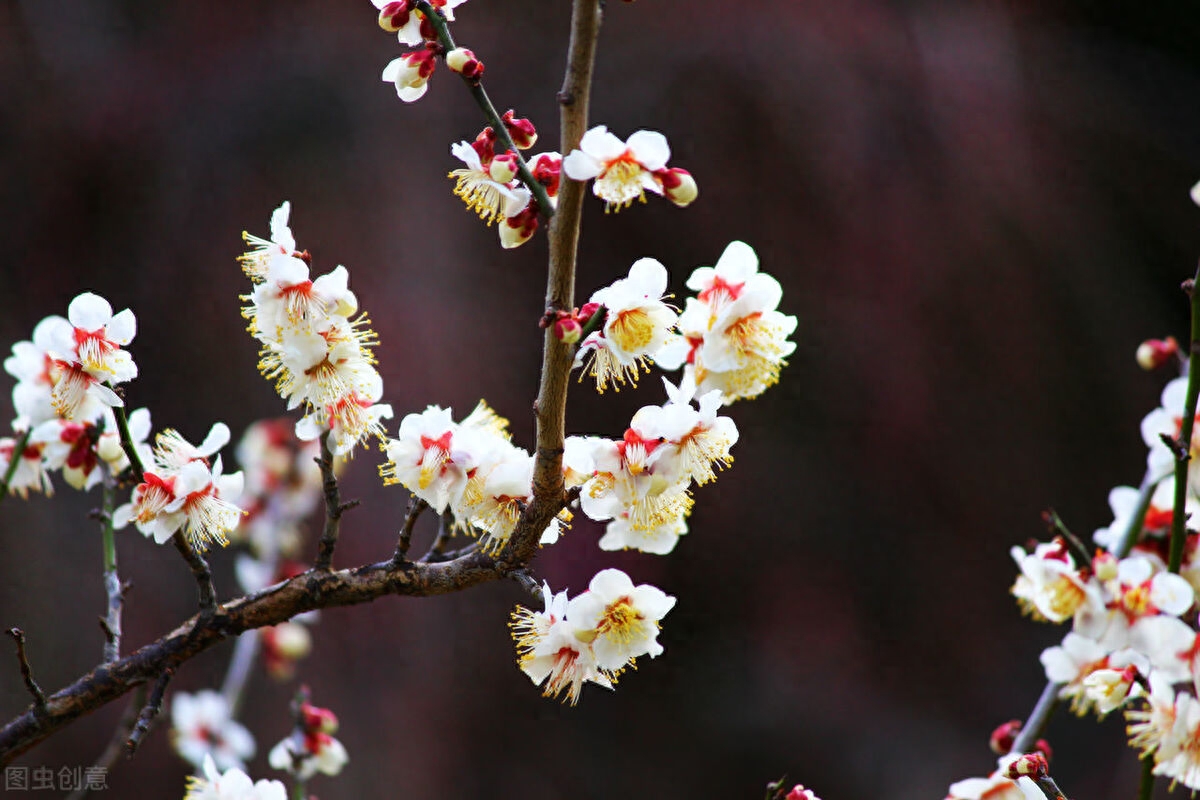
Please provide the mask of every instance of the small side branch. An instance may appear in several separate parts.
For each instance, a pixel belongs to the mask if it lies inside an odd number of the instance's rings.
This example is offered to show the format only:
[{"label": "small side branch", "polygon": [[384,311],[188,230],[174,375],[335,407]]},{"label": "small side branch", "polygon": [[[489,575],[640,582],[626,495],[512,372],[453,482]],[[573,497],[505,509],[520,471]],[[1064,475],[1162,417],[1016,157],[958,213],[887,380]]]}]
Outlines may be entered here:
[{"label": "small side branch", "polygon": [[[545,186],[536,180],[530,171],[526,162],[513,142],[501,118],[478,78],[462,77],[467,85],[476,103],[484,114],[502,147],[516,155],[519,177],[535,198],[540,213],[549,220],[555,213],[555,206],[551,203]],[[450,34],[448,25],[441,13],[433,8],[427,0],[417,0],[415,6],[426,18],[435,29],[440,44],[446,53],[458,47]]]},{"label": "small side branch", "polygon": [[543,599],[541,587],[530,570],[523,568],[512,571],[508,576],[515,581],[533,597],[539,600]]},{"label": "small side branch", "polygon": [[17,654],[21,674],[27,689],[33,697],[36,710],[44,710],[46,706],[46,696],[33,677],[31,668],[25,650],[25,635],[22,629],[15,627],[9,629],[6,633],[16,641]]},{"label": "small side branch", "polygon": [[106,613],[99,621],[105,636],[105,644],[103,652],[103,663],[111,663],[119,658],[122,629],[122,616],[124,595],[127,587],[122,585],[118,574],[113,524],[114,492],[114,478],[106,472],[103,483],[103,505],[101,513],[101,524],[103,555],[103,577],[107,600]]},{"label": "small side branch", "polygon": [[321,436],[321,455],[315,459],[321,471],[326,509],[326,517],[321,537],[318,546],[318,553],[313,566],[318,570],[329,570],[339,534],[341,516],[346,511],[358,505],[358,500],[342,503],[339,488],[333,467],[333,458],[328,448],[328,432]]},{"label": "small side branch", "polygon": [[212,614],[216,607],[216,595],[212,580],[212,573],[205,558],[192,548],[181,531],[177,531],[172,537],[172,542],[191,570],[197,584],[199,593],[199,605],[202,614]]},{"label": "small side branch", "polygon": [[148,699],[138,715],[135,723],[125,743],[128,758],[133,756],[161,710],[164,696],[167,686],[173,676],[174,672],[173,668],[166,668],[159,676],[149,694]]},{"label": "small side branch", "polygon": [[1065,684],[1054,682],[1048,682],[1029,717],[1025,722],[1014,742],[1009,754],[1024,754],[1035,751],[1035,745],[1050,717],[1058,704],[1059,693]]},{"label": "small side branch", "polygon": [[439,516],[438,528],[434,540],[425,554],[418,561],[422,563],[433,563],[448,560],[452,557],[446,555],[446,546],[453,537],[453,527],[452,522],[453,518],[449,511]]},{"label": "small side branch", "polygon": [[428,507],[428,503],[413,494],[410,499],[404,524],[398,539],[392,563],[398,565],[404,562],[407,558],[407,554],[410,547],[413,530],[416,522],[421,513]]},{"label": "small side branch", "polygon": [[1179,449],[1176,454],[1174,503],[1168,564],[1169,572],[1177,574],[1181,568],[1186,541],[1185,512],[1190,457],[1197,404],[1200,397],[1200,377],[1194,363],[1195,356],[1200,350],[1200,294],[1195,283],[1200,279],[1200,266],[1195,279],[1185,282],[1183,288],[1190,298],[1191,324],[1187,389],[1178,439]]},{"label": "small side branch", "polygon": [[122,448],[131,465],[135,479],[140,483],[143,479],[145,468],[132,440],[124,407],[117,407],[113,409]]}]

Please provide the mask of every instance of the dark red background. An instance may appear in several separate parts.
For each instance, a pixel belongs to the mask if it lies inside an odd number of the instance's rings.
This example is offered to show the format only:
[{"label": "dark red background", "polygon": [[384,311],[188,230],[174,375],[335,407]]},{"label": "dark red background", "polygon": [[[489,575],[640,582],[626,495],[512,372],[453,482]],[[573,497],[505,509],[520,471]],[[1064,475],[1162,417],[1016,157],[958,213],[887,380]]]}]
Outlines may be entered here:
[{"label": "dark red background", "polygon": [[[759,797],[764,783],[786,772],[829,799],[942,797],[949,782],[990,769],[985,737],[996,723],[1026,714],[1043,685],[1037,654],[1062,634],[1018,617],[1007,548],[1041,532],[1038,513],[1051,504],[1081,533],[1109,523],[1108,488],[1140,480],[1144,453],[1137,426],[1167,377],[1141,374],[1132,358],[1140,339],[1186,330],[1179,286],[1200,256],[1200,213],[1186,195],[1200,175],[1200,27],[1193,2],[1161,3],[1134,16],[1119,4],[645,0],[610,4],[601,40],[592,118],[624,136],[638,128],[662,129],[702,192],[687,212],[656,201],[613,217],[589,202],[580,258],[580,298],[648,255],[665,262],[678,295],[693,267],[714,262],[730,238],[746,239],[785,286],[783,310],[799,316],[798,348],[778,388],[730,410],[742,432],[733,469],[697,493],[691,532],[670,557],[602,554],[585,522],[534,565],[555,586],[580,591],[595,571],[614,564],[680,598],[663,627],[664,656],[626,676],[613,696],[591,687],[576,709],[545,700],[515,667],[505,623],[520,590],[510,583],[431,600],[395,600],[327,612],[301,676],[339,717],[351,761],[342,777],[309,785],[320,797]],[[545,239],[506,253],[449,192],[450,143],[473,136],[483,123],[457,79],[441,67],[425,99],[406,107],[377,75],[401,48],[376,28],[369,2],[209,3],[27,0],[0,5],[0,336],[5,348],[88,289],[139,315],[130,402],[197,441],[218,418],[239,431],[284,407],[255,369],[256,350],[238,313],[240,231],[266,232],[271,209],[290,198],[295,232],[322,271],[342,262],[376,327],[387,398],[401,415],[438,402],[463,415],[481,395],[512,420],[518,442],[530,444],[544,281]],[[61,486],[59,498],[6,501],[0,511],[0,626],[23,626],[39,680],[54,689],[93,666],[101,652],[99,534],[84,513],[99,502]],[[533,119],[553,146],[569,3],[473,1],[460,9],[455,35],[483,59],[495,101]],[[126,612],[127,648],[152,640],[194,610],[194,586],[176,555],[128,531],[118,540],[123,574],[135,582]],[[1051,727],[1056,776],[1070,797],[1131,797],[1139,768],[1115,719],[1102,727],[1063,716]],[[364,502],[347,520],[336,563],[351,566],[390,554],[406,501],[402,490],[381,488],[370,451],[347,471],[345,493]],[[157,729],[136,759],[111,774],[111,796],[181,797],[186,770]],[[574,389],[568,419],[575,432],[617,434],[637,406],[662,400],[655,380],[615,396]],[[92,763],[122,709],[118,703],[58,734],[17,763],[54,767]],[[285,734],[291,689],[255,678],[245,715],[261,746],[250,772],[267,778],[266,750]],[[194,690],[220,682],[229,645],[186,665],[172,688]],[[0,717],[27,706],[14,659],[0,659]],[[230,553],[213,556],[222,597],[234,592]]]}]

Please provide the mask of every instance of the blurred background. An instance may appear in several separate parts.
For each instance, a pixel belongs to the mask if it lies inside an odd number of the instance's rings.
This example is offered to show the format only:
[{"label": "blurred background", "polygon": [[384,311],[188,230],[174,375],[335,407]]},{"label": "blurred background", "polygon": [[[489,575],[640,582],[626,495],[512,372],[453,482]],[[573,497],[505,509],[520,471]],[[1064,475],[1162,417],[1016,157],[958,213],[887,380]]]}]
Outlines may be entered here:
[{"label": "blurred background", "polygon": [[[1187,198],[1200,173],[1200,13],[1194,3],[983,2],[646,0],[609,5],[600,43],[591,118],[624,137],[638,128],[661,130],[702,189],[686,212],[658,199],[613,216],[589,198],[580,254],[579,302],[647,255],[664,262],[679,296],[693,267],[713,264],[730,239],[749,241],[785,289],[781,311],[799,316],[798,347],[778,387],[729,409],[741,431],[734,468],[697,493],[690,533],[669,557],[598,551],[598,529],[584,520],[533,564],[537,575],[576,594],[599,568],[615,566],[680,598],[660,634],[666,654],[625,677],[614,695],[590,686],[575,709],[545,699],[516,668],[506,622],[521,589],[507,582],[430,600],[394,599],[324,613],[312,655],[290,685],[253,677],[243,717],[260,744],[250,774],[272,778],[265,752],[289,731],[288,700],[301,680],[339,717],[351,761],[341,777],[310,782],[319,797],[754,798],[784,772],[829,800],[942,798],[949,783],[993,768],[986,737],[996,724],[1028,713],[1044,682],[1037,655],[1064,632],[1021,618],[1008,591],[1016,572],[1008,549],[1044,532],[1039,513],[1052,505],[1078,533],[1109,524],[1108,489],[1140,480],[1145,458],[1138,427],[1169,375],[1141,373],[1133,355],[1143,338],[1186,334],[1186,303],[1178,288],[1200,257],[1200,212]],[[378,74],[401,50],[365,0],[219,3],[9,0],[0,6],[0,350],[88,289],[136,312],[138,380],[127,387],[129,403],[197,442],[217,419],[239,432],[285,407],[258,371],[237,296],[250,286],[235,262],[243,229],[266,236],[271,210],[291,200],[293,229],[320,273],[343,263],[380,336],[379,367],[398,417],[436,402],[463,416],[481,396],[511,420],[517,443],[530,445],[540,348],[546,238],[506,252],[451,193],[449,144],[473,137],[484,123],[456,77],[440,66],[424,99],[406,107]],[[24,627],[37,679],[55,690],[96,664],[103,642],[95,621],[103,606],[98,529],[85,515],[100,501],[58,483],[56,498],[8,499],[0,511],[0,627]],[[474,1],[459,9],[454,36],[484,59],[492,98],[538,124],[545,149],[553,148],[570,3]],[[127,531],[118,538],[122,576],[134,582],[126,607],[126,651],[158,637],[194,611],[195,586],[176,554]],[[1118,719],[1101,726],[1062,714],[1050,725],[1056,779],[1071,797],[1131,797],[1139,771]],[[346,519],[335,563],[347,567],[390,555],[407,497],[377,480],[378,453],[366,451],[345,472],[343,494],[363,501]],[[158,726],[137,757],[109,774],[110,796],[181,797],[187,771]],[[16,763],[53,768],[90,764],[103,748],[125,704],[116,703],[63,730]],[[656,375],[635,390],[601,396],[580,385],[569,399],[572,431],[618,435],[638,406],[662,402]],[[192,691],[220,684],[232,642],[186,664],[171,688]],[[0,717],[28,706],[15,660],[0,641]],[[231,552],[212,555],[222,597],[235,593]]]}]

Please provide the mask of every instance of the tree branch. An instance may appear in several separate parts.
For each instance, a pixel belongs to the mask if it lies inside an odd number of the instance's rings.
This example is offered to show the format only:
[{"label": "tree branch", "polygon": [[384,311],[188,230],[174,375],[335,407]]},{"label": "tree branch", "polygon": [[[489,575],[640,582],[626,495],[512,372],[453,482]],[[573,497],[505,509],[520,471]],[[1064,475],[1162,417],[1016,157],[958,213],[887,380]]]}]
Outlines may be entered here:
[{"label": "tree branch", "polygon": [[1193,359],[1200,350],[1200,293],[1196,285],[1200,278],[1200,266],[1195,278],[1184,283],[1183,288],[1190,300],[1191,326],[1187,390],[1178,439],[1180,451],[1176,454],[1174,505],[1169,553],[1168,570],[1172,573],[1178,573],[1181,567],[1186,542],[1185,509],[1192,438],[1198,399],[1200,395],[1200,380]]},{"label": "tree branch", "polygon": [[[106,773],[112,770],[121,755],[127,753],[126,742],[139,718],[146,700],[147,688],[143,685],[135,691],[105,750],[95,762],[93,767]],[[90,793],[92,787],[85,785],[72,792],[65,800],[81,800]]]},{"label": "tree branch", "polygon": [[2,484],[0,487],[0,502],[9,495],[8,489],[19,465],[19,460],[28,444],[32,429],[31,427],[23,432],[14,444],[12,455],[3,475]]},{"label": "tree branch", "polygon": [[[404,524],[402,528],[392,560],[394,564],[399,565],[405,561],[411,544],[412,533],[418,518],[425,509],[429,507],[427,502],[415,495],[411,494]],[[439,534],[441,533],[440,520],[439,522]]]},{"label": "tree branch", "polygon": [[200,608],[202,613],[212,613],[216,606],[216,595],[212,580],[211,571],[207,562],[188,542],[180,529],[171,538],[172,543],[188,565],[192,572],[198,587]]},{"label": "tree branch", "polygon": [[213,613],[195,615],[174,630],[113,663],[102,665],[46,698],[44,707],[30,708],[0,729],[0,767],[72,721],[113,701],[140,685],[159,679],[166,669],[175,669],[193,657],[228,638],[248,630],[281,623],[298,614],[320,608],[347,606],[369,602],[388,595],[429,596],[454,592],[505,576],[509,572],[488,556],[475,550],[447,563],[393,565],[390,561],[339,571],[310,571],[251,595],[240,597],[216,608]]},{"label": "tree branch", "polygon": [[333,554],[339,535],[341,517],[344,512],[357,505],[357,501],[341,503],[339,488],[333,467],[333,457],[328,448],[329,431],[320,437],[320,455],[315,459],[321,471],[326,509],[326,515],[322,534],[318,544],[318,553],[313,566],[319,570],[326,570],[330,568]]},{"label": "tree branch", "polygon": [[21,674],[27,689],[34,698],[34,712],[44,712],[48,701],[43,691],[32,676],[32,670],[25,651],[25,635],[22,629],[14,627],[5,632],[15,641]]},{"label": "tree branch", "polygon": [[103,654],[103,663],[110,663],[119,657],[122,628],[122,614],[125,589],[122,585],[118,574],[113,525],[114,491],[115,478],[106,469],[103,480],[101,522],[102,529],[103,577],[107,600],[105,615],[100,620],[105,636],[105,644]]},{"label": "tree branch", "polygon": [[174,674],[175,670],[167,666],[158,677],[149,693],[147,700],[143,706],[129,735],[125,742],[125,746],[129,757],[133,756],[161,710],[166,688]]}]

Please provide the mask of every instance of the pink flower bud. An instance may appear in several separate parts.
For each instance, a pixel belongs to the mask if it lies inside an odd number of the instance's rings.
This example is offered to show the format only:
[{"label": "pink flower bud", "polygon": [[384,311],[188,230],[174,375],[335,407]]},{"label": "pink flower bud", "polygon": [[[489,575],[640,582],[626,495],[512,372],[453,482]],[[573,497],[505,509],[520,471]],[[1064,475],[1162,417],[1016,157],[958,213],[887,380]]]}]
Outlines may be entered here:
[{"label": "pink flower bud", "polygon": [[1105,551],[1101,551],[1093,558],[1092,565],[1092,570],[1097,579],[1104,582],[1114,579],[1118,576],[1118,561],[1114,555]]},{"label": "pink flower bud", "polygon": [[399,0],[395,2],[389,2],[380,8],[378,19],[378,24],[383,30],[393,33],[397,32],[408,23],[411,13],[407,0]]},{"label": "pink flower bud", "polygon": [[999,755],[1010,753],[1014,742],[1022,727],[1022,721],[1014,719],[1000,725],[992,732],[989,741],[989,745],[993,752]]},{"label": "pink flower bud", "polygon": [[433,49],[428,48],[408,53],[393,60],[383,69],[382,80],[395,83],[399,98],[405,102],[412,102],[420,98],[427,90],[427,81],[434,69],[436,62]]},{"label": "pink flower bud", "polygon": [[1151,339],[1145,341],[1138,347],[1136,356],[1138,365],[1147,372],[1162,366],[1176,357],[1179,351],[1178,341],[1173,337],[1168,337],[1164,340]]},{"label": "pink flower bud", "polygon": [[484,64],[477,59],[471,50],[459,47],[452,50],[446,54],[446,63],[451,70],[473,80],[481,77],[484,71]]},{"label": "pink flower bud", "polygon": [[678,168],[669,168],[654,174],[661,181],[665,196],[678,207],[685,207],[695,200],[698,195],[698,186],[688,171]]},{"label": "pink flower bud", "polygon": [[1021,777],[1029,777],[1034,778],[1048,775],[1048,763],[1046,758],[1041,752],[1024,754],[1012,762],[1005,771],[1004,777],[1015,780]]},{"label": "pink flower bud", "polygon": [[[810,789],[806,789],[803,785],[797,784],[789,791],[784,800],[819,800],[814,793]],[[633,0],[627,0],[628,3]]]},{"label": "pink flower bud", "polygon": [[331,710],[314,706],[308,703],[303,703],[300,708],[302,723],[306,732],[317,732],[327,734],[335,733],[339,726],[338,718]]},{"label": "pink flower bud", "polygon": [[594,302],[588,302],[581,307],[577,315],[578,318],[581,322],[586,324],[595,313],[600,310],[602,304]]},{"label": "pink flower bud", "polygon": [[560,183],[562,158],[556,153],[542,153],[535,158],[531,166],[531,171],[535,179],[545,187],[549,197],[556,197]]},{"label": "pink flower bud", "polygon": [[557,320],[554,325],[554,333],[557,338],[567,344],[575,344],[580,340],[582,333],[582,327],[577,319],[568,315]]},{"label": "pink flower bud", "polygon": [[507,218],[497,226],[501,242],[503,248],[510,249],[520,246],[530,239],[536,231],[538,224],[538,218],[535,204],[531,203],[525,209],[514,216]]},{"label": "pink flower bud", "polygon": [[518,164],[515,152],[509,151],[505,153],[495,156],[488,167],[489,177],[498,183],[506,184],[513,180],[518,171]]},{"label": "pink flower bud", "polygon": [[503,115],[502,120],[508,133],[516,147],[522,150],[530,148],[537,140],[537,133],[533,124],[527,119],[514,119],[514,110],[510,109]]},{"label": "pink flower bud", "polygon": [[1052,749],[1047,740],[1043,739],[1039,739],[1035,744],[1035,749],[1043,755],[1048,762],[1052,757]]}]

